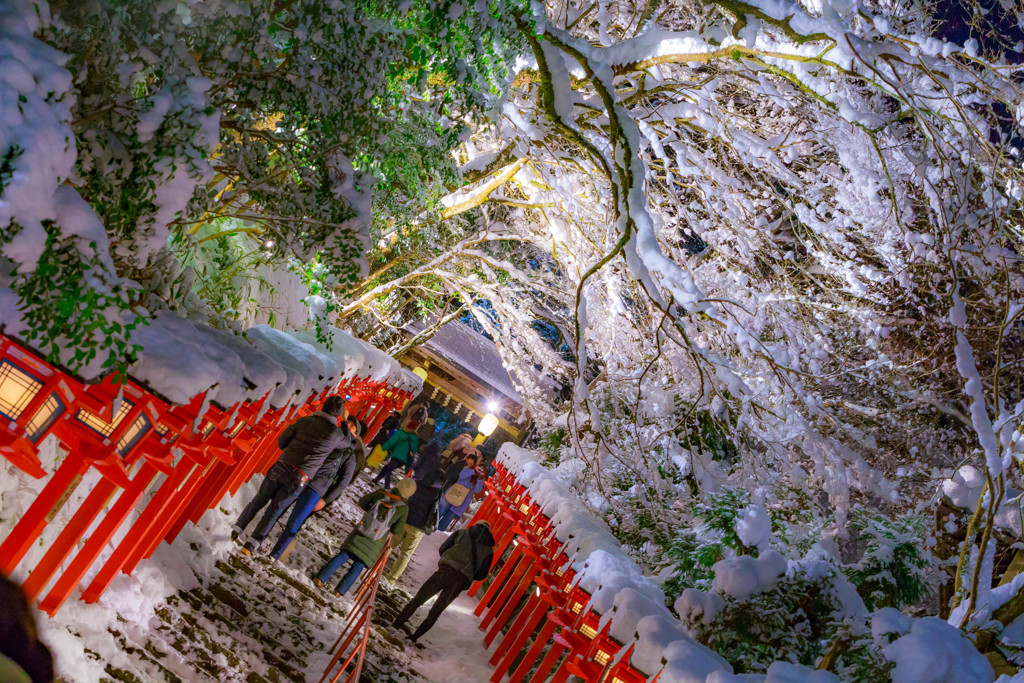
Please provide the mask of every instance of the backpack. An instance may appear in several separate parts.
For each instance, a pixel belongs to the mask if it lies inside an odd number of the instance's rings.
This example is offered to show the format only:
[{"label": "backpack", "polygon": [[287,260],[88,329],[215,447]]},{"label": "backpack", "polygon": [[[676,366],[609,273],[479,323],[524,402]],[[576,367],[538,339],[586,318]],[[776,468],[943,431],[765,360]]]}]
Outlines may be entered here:
[{"label": "backpack", "polygon": [[390,531],[391,525],[397,510],[398,501],[389,497],[383,497],[374,504],[364,515],[358,527],[359,533],[374,541],[378,541],[384,538]]}]

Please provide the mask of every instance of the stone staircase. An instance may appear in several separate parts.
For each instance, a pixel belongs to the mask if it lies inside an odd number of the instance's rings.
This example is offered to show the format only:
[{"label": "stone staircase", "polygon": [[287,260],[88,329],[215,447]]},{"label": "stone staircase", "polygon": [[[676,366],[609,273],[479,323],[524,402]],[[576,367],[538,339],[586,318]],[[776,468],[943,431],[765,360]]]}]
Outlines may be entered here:
[{"label": "stone staircase", "polygon": [[[250,558],[237,552],[213,563],[213,571],[198,577],[201,586],[174,594],[148,624],[124,624],[124,630],[110,631],[132,663],[130,668],[107,667],[108,680],[135,683],[154,681],[194,683],[301,683],[318,680],[331,655],[329,650],[343,627],[352,596],[336,599],[328,587],[316,588],[309,578],[336,550],[362,512],[352,502],[370,488],[363,477],[345,495],[341,513],[334,516],[321,512],[306,522],[297,539],[297,546],[286,563],[271,562],[263,555]],[[418,681],[405,642],[384,628],[409,596],[403,590],[382,584],[377,596],[370,639],[361,680],[376,683]]]}]

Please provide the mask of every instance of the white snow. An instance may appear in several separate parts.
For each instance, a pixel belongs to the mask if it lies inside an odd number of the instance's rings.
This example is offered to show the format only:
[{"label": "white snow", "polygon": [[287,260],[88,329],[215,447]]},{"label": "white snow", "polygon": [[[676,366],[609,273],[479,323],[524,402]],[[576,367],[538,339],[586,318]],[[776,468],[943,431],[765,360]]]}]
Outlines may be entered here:
[{"label": "white snow", "polygon": [[762,504],[754,504],[741,511],[735,525],[736,532],[741,542],[747,547],[762,548],[766,547],[771,533],[771,518]]},{"label": "white snow", "polygon": [[893,683],[963,683],[967,681],[974,683],[991,683],[994,679],[992,668],[985,656],[979,653],[957,628],[936,617],[925,617],[914,621],[909,633],[896,640],[884,650],[886,657],[896,664],[893,674]]},{"label": "white snow", "polygon": [[787,570],[787,560],[776,551],[770,550],[755,558],[748,556],[740,556],[719,561],[712,568],[715,575],[712,584],[712,589],[718,593],[740,599],[770,589]]}]

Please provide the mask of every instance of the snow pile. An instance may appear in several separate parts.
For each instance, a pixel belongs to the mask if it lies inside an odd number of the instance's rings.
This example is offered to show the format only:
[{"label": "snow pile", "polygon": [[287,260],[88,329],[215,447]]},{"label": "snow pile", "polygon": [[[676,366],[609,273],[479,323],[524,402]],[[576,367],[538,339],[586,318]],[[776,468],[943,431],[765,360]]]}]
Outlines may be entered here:
[{"label": "snow pile", "polygon": [[771,518],[762,504],[754,504],[740,512],[736,522],[735,529],[740,541],[747,547],[766,549],[771,532]]},{"label": "snow pile", "polygon": [[769,589],[774,586],[778,579],[786,573],[788,562],[778,551],[769,550],[756,559],[750,556],[740,556],[724,559],[716,563],[712,568],[715,575],[711,588],[717,593],[741,599]]},{"label": "snow pile", "polygon": [[895,663],[892,679],[894,683],[961,683],[967,681],[974,683],[991,683],[994,679],[993,671],[988,661],[957,628],[936,617],[926,617],[919,619],[894,619],[892,614],[884,610],[877,631],[873,622],[873,633],[905,633],[885,648],[885,656]]},{"label": "snow pile", "polygon": [[[985,483],[985,476],[982,471],[972,465],[963,465],[949,478],[942,481],[941,489],[943,494],[953,506],[972,512],[974,511],[983,492]],[[1021,509],[1020,502],[1015,500],[1021,493],[1008,487],[1004,496],[1004,501],[994,519],[996,526],[1012,531],[1017,536],[1024,535],[1024,514]]]},{"label": "snow pile", "polygon": [[658,615],[650,615],[640,620],[637,626],[636,643],[631,662],[643,672],[661,671],[657,681],[665,683],[705,683],[715,675],[732,675],[732,668],[725,659],[713,651],[690,638],[681,628],[677,620]]},{"label": "snow pile", "polygon": [[676,600],[673,607],[683,621],[699,622],[706,626],[710,626],[725,606],[724,600],[718,593],[708,592],[693,588],[687,588]]},{"label": "snow pile", "polygon": [[269,393],[272,407],[279,408],[304,402],[311,392],[318,392],[341,381],[357,377],[415,393],[422,389],[422,380],[408,372],[384,353],[336,328],[329,328],[332,343],[329,350],[311,334],[302,332],[282,332],[265,325],[255,326],[239,336],[187,320],[164,310],[132,337],[142,347],[137,364],[131,368],[131,374],[174,403],[184,404],[203,391],[210,392],[206,398],[226,407],[245,400],[258,400]]},{"label": "snow pile", "polygon": [[[7,229],[13,224],[20,228],[4,246],[4,255],[25,269],[32,270],[45,249],[47,234],[42,222],[57,219],[58,190],[71,174],[76,160],[76,151],[70,123],[73,98],[71,94],[72,76],[63,66],[67,57],[34,37],[34,32],[49,21],[48,6],[24,0],[0,4],[0,167],[7,166],[10,172],[0,175],[0,229]],[[69,188],[63,192],[75,193]]]}]

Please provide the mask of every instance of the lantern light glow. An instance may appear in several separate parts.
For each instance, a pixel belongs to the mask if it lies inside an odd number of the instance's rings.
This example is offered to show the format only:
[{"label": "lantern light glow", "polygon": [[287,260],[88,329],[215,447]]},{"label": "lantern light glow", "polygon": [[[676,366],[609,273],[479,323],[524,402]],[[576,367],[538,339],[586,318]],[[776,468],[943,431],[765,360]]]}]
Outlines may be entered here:
[{"label": "lantern light glow", "polygon": [[481,420],[477,428],[478,432],[485,437],[490,436],[498,426],[499,422],[497,417],[489,413],[488,413]]}]

